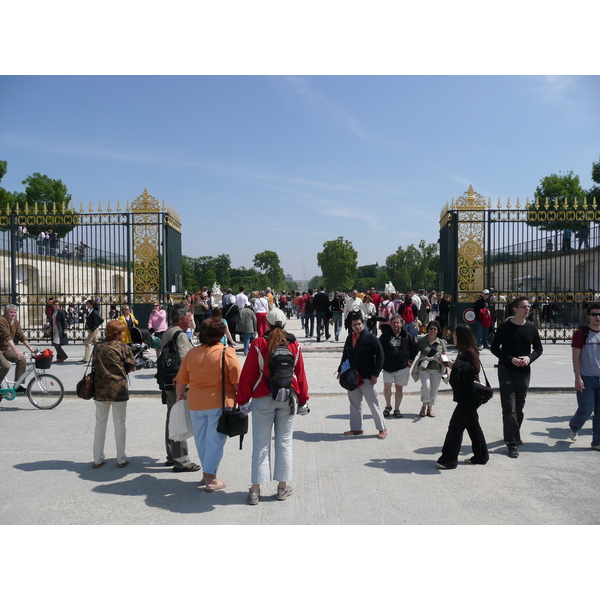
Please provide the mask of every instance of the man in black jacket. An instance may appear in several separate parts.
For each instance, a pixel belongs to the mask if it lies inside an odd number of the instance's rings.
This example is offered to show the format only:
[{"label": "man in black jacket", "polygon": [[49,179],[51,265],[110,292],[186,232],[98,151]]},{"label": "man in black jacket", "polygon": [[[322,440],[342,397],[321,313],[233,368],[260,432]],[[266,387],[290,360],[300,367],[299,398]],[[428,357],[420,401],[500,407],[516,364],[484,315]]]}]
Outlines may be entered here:
[{"label": "man in black jacket", "polygon": [[330,338],[329,329],[329,319],[328,315],[329,307],[329,297],[325,290],[326,290],[326,286],[321,284],[320,291],[313,297],[313,308],[315,312],[317,327],[317,342],[321,342],[320,338],[323,323],[326,341]]},{"label": "man in black jacket", "polygon": [[395,384],[395,396],[394,417],[401,418],[400,406],[403,396],[403,387],[409,383],[410,369],[418,352],[416,338],[402,329],[403,321],[399,314],[390,319],[391,330],[385,330],[379,339],[383,349],[384,355],[383,370],[384,394],[386,405],[383,413],[383,417],[389,417],[392,409],[391,404],[392,385]]},{"label": "man in black jacket", "polygon": [[517,458],[519,454],[518,446],[522,444],[520,433],[520,429],[524,416],[523,411],[530,378],[530,364],[542,355],[543,349],[538,330],[527,318],[530,309],[529,300],[525,297],[518,297],[510,304],[514,316],[500,325],[492,343],[491,352],[499,358],[498,373],[503,419],[503,428],[504,440],[508,449],[508,457]]},{"label": "man in black jacket", "polygon": [[351,366],[356,368],[362,381],[358,388],[352,391],[347,391],[350,403],[350,430],[343,435],[360,435],[364,433],[362,419],[362,402],[364,398],[370,409],[377,428],[379,432],[378,439],[386,439],[387,431],[375,387],[378,378],[383,366],[384,355],[383,350],[378,338],[364,329],[364,319],[362,312],[350,314],[352,333],[346,340],[340,365],[338,369],[338,379],[343,364],[347,359]]}]

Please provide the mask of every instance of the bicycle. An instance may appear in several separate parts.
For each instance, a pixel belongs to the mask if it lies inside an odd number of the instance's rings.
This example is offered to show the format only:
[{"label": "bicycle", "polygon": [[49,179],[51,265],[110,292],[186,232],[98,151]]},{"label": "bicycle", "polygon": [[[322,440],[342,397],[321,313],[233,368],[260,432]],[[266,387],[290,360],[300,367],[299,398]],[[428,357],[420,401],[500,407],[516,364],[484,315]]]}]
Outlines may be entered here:
[{"label": "bicycle", "polygon": [[61,381],[53,375],[48,374],[44,371],[50,366],[52,359],[41,359],[39,368],[35,359],[41,355],[39,353],[24,353],[25,357],[29,359],[30,363],[25,372],[18,380],[12,383],[5,379],[9,387],[0,388],[0,401],[3,399],[11,401],[17,397],[17,391],[20,385],[26,380],[29,375],[33,373],[34,377],[29,382],[26,389],[27,396],[32,405],[41,410],[49,410],[54,408],[60,404],[64,397],[64,387]]}]

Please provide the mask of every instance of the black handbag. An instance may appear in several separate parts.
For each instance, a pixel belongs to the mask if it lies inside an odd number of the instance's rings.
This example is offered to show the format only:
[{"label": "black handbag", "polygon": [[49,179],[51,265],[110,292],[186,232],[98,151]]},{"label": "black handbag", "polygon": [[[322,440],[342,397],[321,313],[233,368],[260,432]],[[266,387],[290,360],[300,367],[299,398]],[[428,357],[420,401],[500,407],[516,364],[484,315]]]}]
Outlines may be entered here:
[{"label": "black handbag", "polygon": [[217,425],[217,432],[221,433],[230,437],[240,436],[240,443],[239,448],[241,451],[244,436],[248,431],[248,415],[244,413],[238,408],[227,408],[225,405],[225,354],[226,348],[223,348],[222,357],[222,412]]},{"label": "black handbag", "polygon": [[76,385],[76,393],[79,398],[88,400],[93,398],[95,395],[95,388],[94,373],[93,366],[90,373],[87,372],[89,368],[93,358],[93,352],[85,369],[84,375],[80,381]]},{"label": "black handbag", "polygon": [[340,385],[345,389],[349,391],[353,391],[361,385],[363,381],[355,366],[355,365],[359,350],[361,346],[365,336],[362,336],[355,349],[354,356],[354,360],[350,362],[350,367],[340,374],[339,381]]},{"label": "black handbag", "polygon": [[480,362],[480,368],[484,375],[485,381],[485,385],[474,380],[472,388],[473,390],[473,400],[477,407],[488,402],[493,396],[494,390],[490,385],[487,377],[483,368],[481,361]]}]

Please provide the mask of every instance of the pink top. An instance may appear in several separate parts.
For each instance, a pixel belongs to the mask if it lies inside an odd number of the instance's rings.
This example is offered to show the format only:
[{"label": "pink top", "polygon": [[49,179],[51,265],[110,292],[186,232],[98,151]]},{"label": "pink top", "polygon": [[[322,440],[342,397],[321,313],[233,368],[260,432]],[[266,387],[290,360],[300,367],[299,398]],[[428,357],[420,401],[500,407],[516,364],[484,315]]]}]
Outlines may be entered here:
[{"label": "pink top", "polygon": [[160,333],[166,331],[168,327],[166,314],[164,310],[160,309],[160,310],[151,312],[148,323],[148,329],[152,328],[156,332]]}]

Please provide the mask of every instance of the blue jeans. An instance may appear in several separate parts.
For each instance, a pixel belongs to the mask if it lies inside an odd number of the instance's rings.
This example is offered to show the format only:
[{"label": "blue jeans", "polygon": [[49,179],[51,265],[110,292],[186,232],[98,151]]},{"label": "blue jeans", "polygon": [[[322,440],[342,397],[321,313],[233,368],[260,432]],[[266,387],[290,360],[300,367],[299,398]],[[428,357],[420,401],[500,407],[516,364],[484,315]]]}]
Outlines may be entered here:
[{"label": "blue jeans", "polygon": [[402,329],[403,329],[408,333],[409,333],[415,337],[419,336],[418,335],[418,330],[416,325],[414,321],[410,323],[405,323],[402,325]]},{"label": "blue jeans", "polygon": [[593,429],[592,446],[600,446],[600,377],[596,376],[581,376],[584,383],[584,388],[583,392],[576,391],[578,408],[575,414],[570,421],[569,426],[574,431],[579,431],[593,412],[593,416],[592,425]]},{"label": "blue jeans", "polygon": [[479,347],[483,346],[486,349],[489,345],[489,327],[483,327],[480,321],[475,321],[474,326],[475,324],[475,336]]},{"label": "blue jeans", "polygon": [[212,474],[216,474],[223,455],[225,443],[227,439],[226,435],[220,433],[216,430],[219,419],[222,413],[221,407],[216,409],[200,410],[190,410],[193,432],[197,450],[201,463],[202,469],[205,473]]},{"label": "blue jeans", "polygon": [[333,316],[334,334],[336,338],[336,340],[338,339],[342,328],[343,322],[342,312],[333,312],[332,315]]},{"label": "blue jeans", "polygon": [[253,339],[255,334],[251,333],[243,332],[242,337],[243,335],[244,353],[246,355],[247,355],[249,351],[250,344]]},{"label": "blue jeans", "polygon": [[[252,484],[260,484],[269,482],[273,479],[279,482],[290,481],[292,477],[292,450],[294,415],[290,413],[290,405],[286,402],[275,402],[270,395],[252,399],[252,428],[253,444],[251,480]],[[271,452],[271,441],[273,434],[274,429],[274,461]],[[273,466],[273,475],[270,474]]]}]

